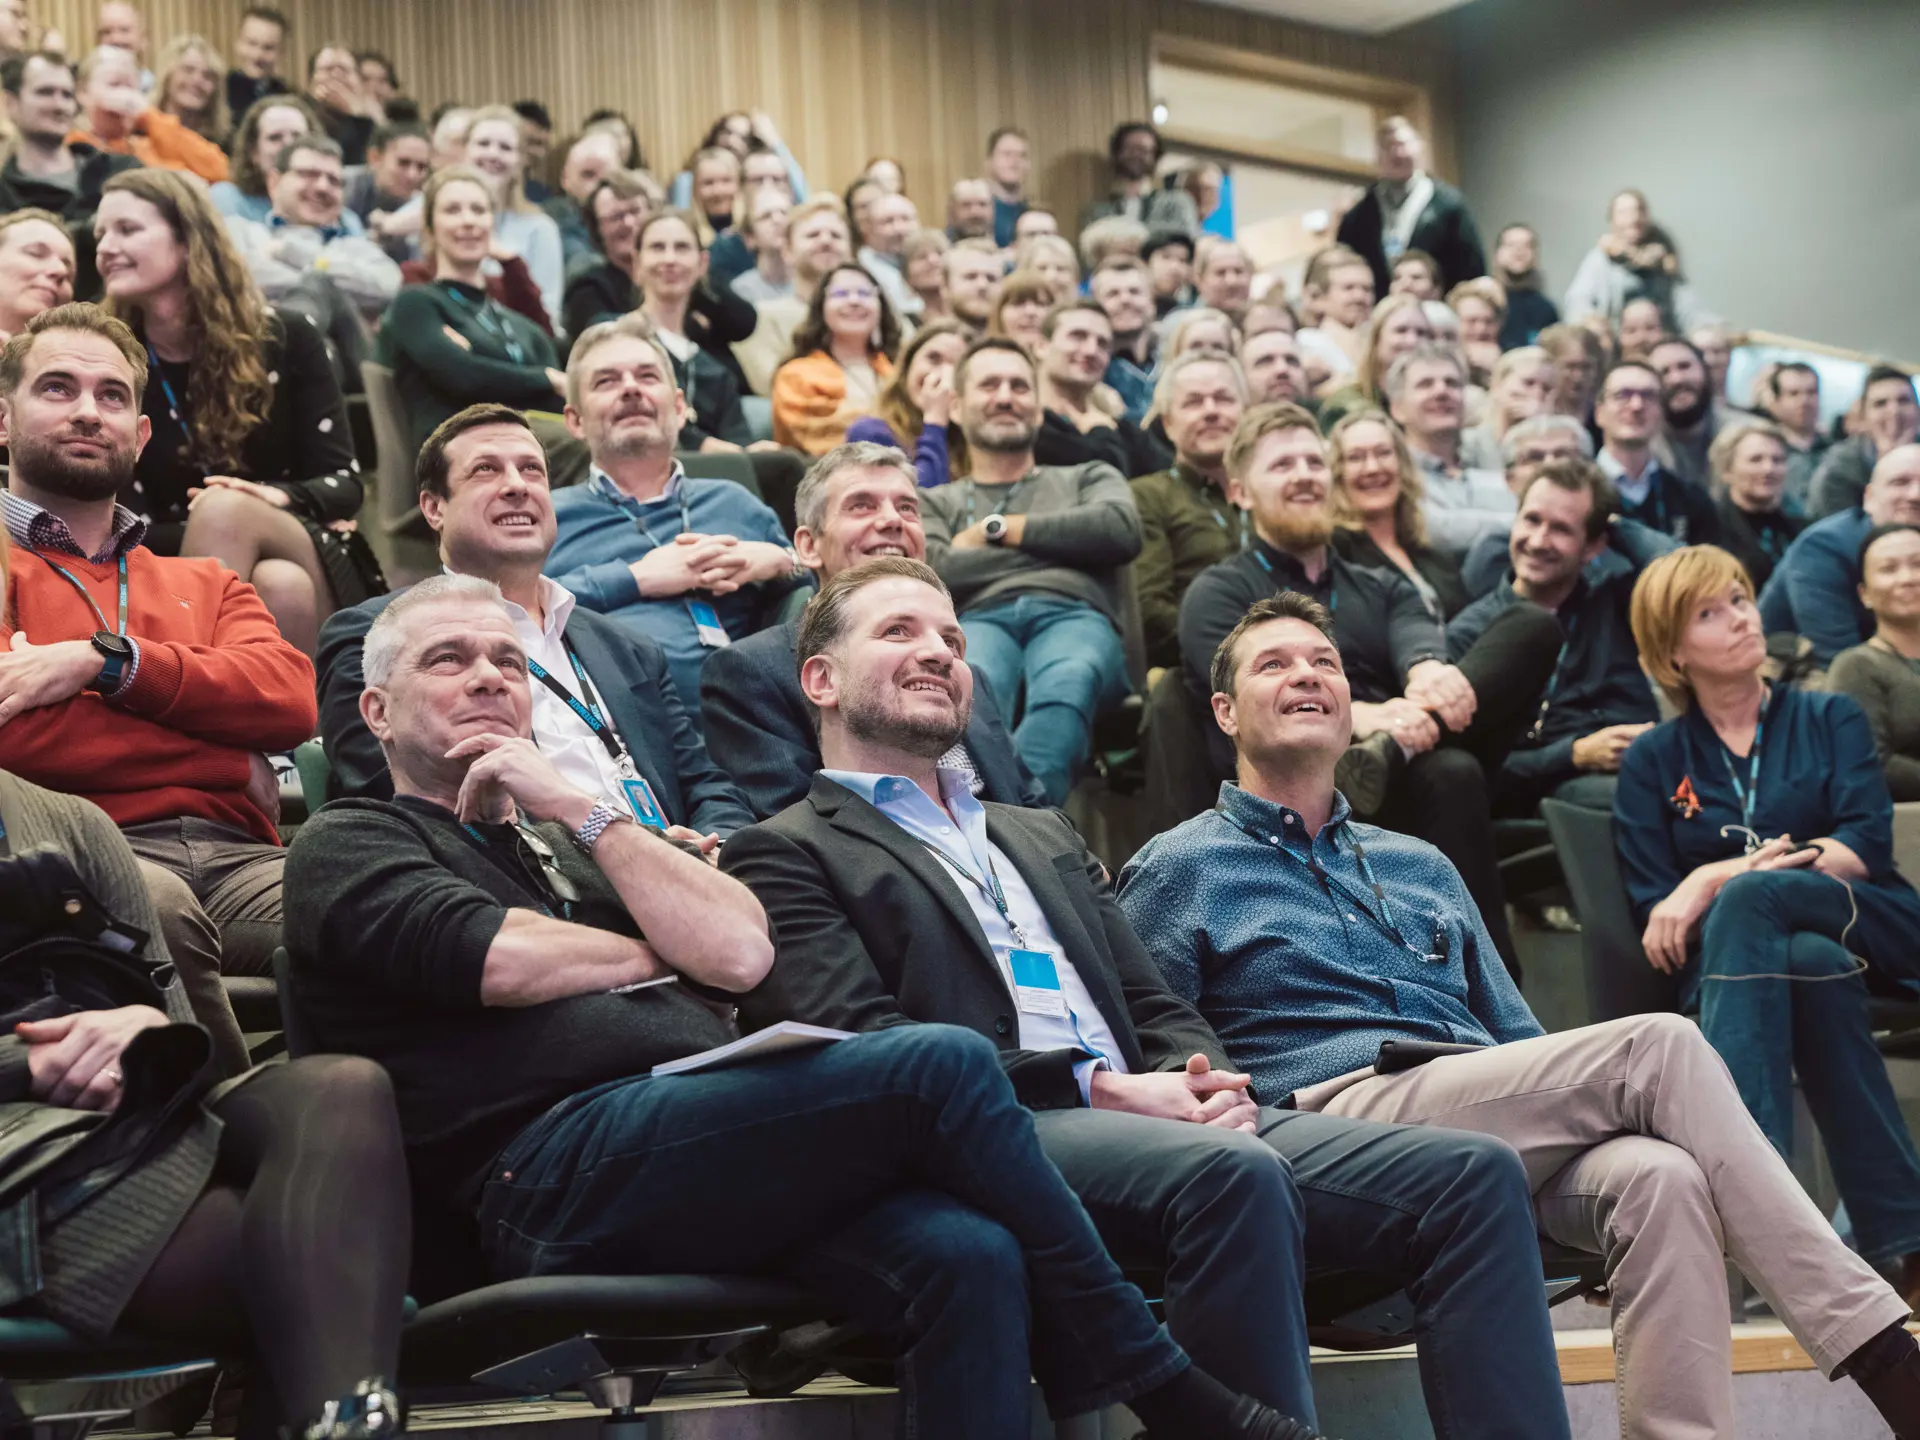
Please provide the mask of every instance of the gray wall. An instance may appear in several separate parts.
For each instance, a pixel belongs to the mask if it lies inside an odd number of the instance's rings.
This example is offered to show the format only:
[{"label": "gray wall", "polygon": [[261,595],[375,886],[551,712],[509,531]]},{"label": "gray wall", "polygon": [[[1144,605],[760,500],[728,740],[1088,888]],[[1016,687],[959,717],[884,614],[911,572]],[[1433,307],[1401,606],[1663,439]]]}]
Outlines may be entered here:
[{"label": "gray wall", "polygon": [[1506,220],[1527,220],[1541,232],[1549,290],[1562,290],[1603,227],[1606,200],[1617,188],[1638,187],[1676,240],[1701,299],[1731,322],[1920,363],[1920,2],[1903,0],[1477,0],[1419,28],[1418,40],[1453,50],[1459,63],[1453,100],[1462,182],[1487,239]]}]

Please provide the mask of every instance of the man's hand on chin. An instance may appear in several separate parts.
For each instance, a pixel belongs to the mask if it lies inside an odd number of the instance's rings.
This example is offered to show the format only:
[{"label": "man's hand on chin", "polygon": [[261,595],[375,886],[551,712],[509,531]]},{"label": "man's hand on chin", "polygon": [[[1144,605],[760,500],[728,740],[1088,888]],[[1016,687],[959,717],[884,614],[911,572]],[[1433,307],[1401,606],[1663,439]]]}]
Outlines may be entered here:
[{"label": "man's hand on chin", "polygon": [[516,807],[531,820],[559,822],[576,831],[590,813],[594,799],[568,782],[529,738],[483,733],[465,737],[445,753],[448,760],[471,759],[457,798],[456,813],[463,822],[511,820]]}]

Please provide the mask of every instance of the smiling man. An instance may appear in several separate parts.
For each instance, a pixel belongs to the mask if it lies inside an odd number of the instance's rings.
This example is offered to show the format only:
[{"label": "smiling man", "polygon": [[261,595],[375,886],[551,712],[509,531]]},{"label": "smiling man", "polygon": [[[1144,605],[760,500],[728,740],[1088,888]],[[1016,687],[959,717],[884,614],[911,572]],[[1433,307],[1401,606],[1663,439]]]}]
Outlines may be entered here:
[{"label": "smiling man", "polygon": [[1519,509],[1508,543],[1509,571],[1494,589],[1447,624],[1447,653],[1458,663],[1497,618],[1526,602],[1554,614],[1567,641],[1533,723],[1511,749],[1493,783],[1496,814],[1531,815],[1546,795],[1610,811],[1616,775],[1628,744],[1660,718],[1652,690],[1642,669],[1628,619],[1631,594],[1640,569],[1608,544],[1614,497],[1605,476],[1590,460],[1556,460],[1539,467],[1519,498]]},{"label": "smiling man", "polygon": [[[800,616],[767,629],[712,655],[701,673],[701,708],[709,752],[746,794],[756,815],[764,820],[803,797],[821,763],[818,729],[799,682],[796,661]],[[811,465],[796,494],[795,551],[824,585],[846,571],[877,557],[923,560],[926,548],[920,491],[912,462],[898,449],[865,441],[836,447]],[[987,801],[1041,807],[1048,799],[1021,760],[991,695],[976,673],[972,719],[942,763],[967,776],[971,792]]]},{"label": "smiling man", "polygon": [[236,215],[225,217],[229,233],[250,273],[270,300],[281,300],[302,286],[321,284],[341,295],[368,323],[378,321],[402,284],[399,266],[376,242],[368,238],[359,217],[345,207],[344,169],[339,145],[325,136],[296,138],[269,159],[266,178],[272,209],[265,223]]},{"label": "smiling man", "polygon": [[[657,643],[578,606],[568,589],[540,573],[554,541],[555,523],[544,452],[521,414],[502,405],[480,405],[463,410],[437,428],[423,446],[417,465],[421,511],[437,536],[446,573],[479,577],[499,586],[520,642],[533,665],[531,736],[552,765],[573,784],[638,820],[709,850],[750,819],[742,796],[711,761],[669,678],[666,658]],[[321,631],[318,662],[322,736],[341,793],[380,799],[393,794],[385,756],[361,714],[365,636],[396,595],[390,593],[333,614]]]},{"label": "smiling man", "polygon": [[[1223,785],[1217,807],[1148,842],[1121,875],[1119,903],[1176,996],[1213,1022],[1232,1062],[1249,1072],[1269,1103],[1287,1097],[1299,1112],[1477,1132],[1508,1142],[1523,1160],[1541,1235],[1607,1258],[1622,1436],[1734,1435],[1727,1258],[1739,1265],[1825,1374],[1853,1377],[1901,1437],[1920,1433],[1920,1351],[1905,1330],[1908,1304],[1837,1236],[1750,1117],[1726,1067],[1693,1022],[1675,1014],[1643,1015],[1547,1036],[1502,968],[1460,875],[1431,845],[1356,820],[1334,777],[1350,737],[1354,703],[1328,608],[1296,594],[1254,604],[1218,645],[1210,665],[1212,715],[1236,747],[1236,783]],[[1538,1421],[1501,1433],[1544,1434]]]},{"label": "smiling man", "polygon": [[1424,343],[1396,358],[1380,385],[1394,419],[1402,428],[1425,488],[1423,507],[1432,545],[1457,557],[1465,554],[1481,536],[1504,529],[1512,520],[1514,499],[1500,471],[1474,469],[1463,462],[1461,446],[1468,372],[1457,348]]}]

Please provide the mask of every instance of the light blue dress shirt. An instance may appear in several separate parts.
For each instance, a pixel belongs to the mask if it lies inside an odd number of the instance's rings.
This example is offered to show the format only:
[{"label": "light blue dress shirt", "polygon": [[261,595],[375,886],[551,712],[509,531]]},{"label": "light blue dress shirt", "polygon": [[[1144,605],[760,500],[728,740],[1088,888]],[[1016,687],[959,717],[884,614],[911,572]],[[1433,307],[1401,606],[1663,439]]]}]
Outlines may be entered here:
[{"label": "light blue dress shirt", "polygon": [[[973,796],[964,772],[942,767],[937,772],[946,809],[935,804],[912,780],[899,776],[823,769],[821,773],[866,801],[945,862],[986,938],[1011,995],[1014,989],[1010,952],[1015,949],[1042,950],[1052,957],[1068,1013],[1058,1017],[1019,1010],[1019,1045],[1028,1051],[1080,1050],[1097,1057],[1074,1065],[1083,1103],[1090,1103],[1091,1074],[1106,1067],[1125,1074],[1126,1065],[1110,1027],[1055,936],[1038,901],[1015,865],[988,839],[984,806]],[[999,880],[1007,912],[1004,917],[988,895],[989,875]]]}]

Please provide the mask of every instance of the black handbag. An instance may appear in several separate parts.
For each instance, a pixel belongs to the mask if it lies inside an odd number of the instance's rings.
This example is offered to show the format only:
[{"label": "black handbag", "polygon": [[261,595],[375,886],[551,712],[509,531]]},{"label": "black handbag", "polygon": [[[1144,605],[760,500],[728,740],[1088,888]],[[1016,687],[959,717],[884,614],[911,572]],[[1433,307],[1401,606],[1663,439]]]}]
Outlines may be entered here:
[{"label": "black handbag", "polygon": [[94,897],[66,854],[49,844],[0,858],[0,1027],[85,1010],[145,1005],[164,1010],[163,990],[172,980],[172,965],[148,960],[140,953],[149,937],[137,928],[118,921]]}]

